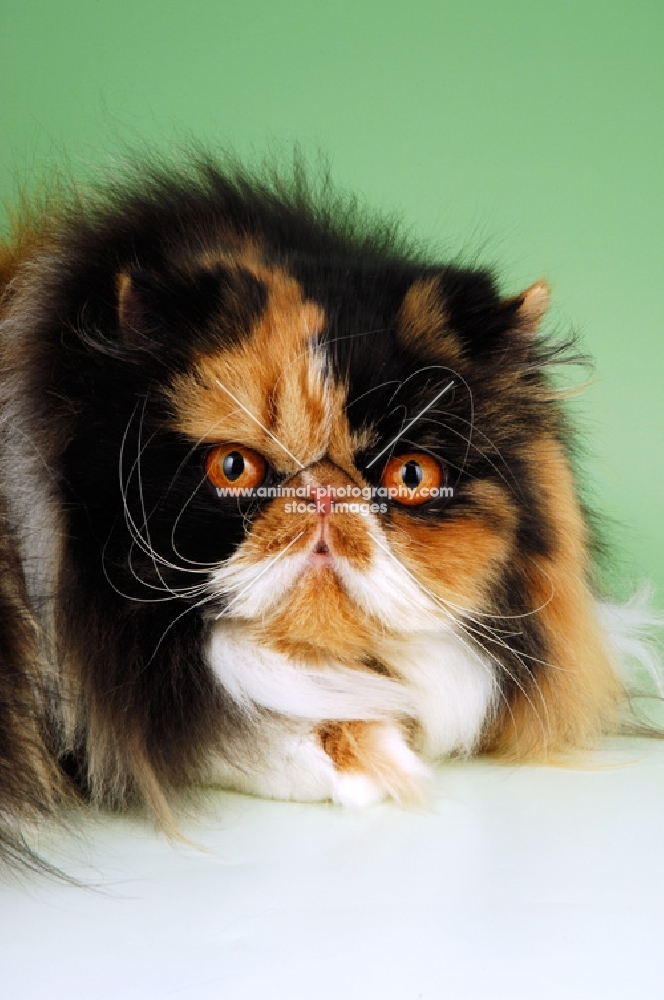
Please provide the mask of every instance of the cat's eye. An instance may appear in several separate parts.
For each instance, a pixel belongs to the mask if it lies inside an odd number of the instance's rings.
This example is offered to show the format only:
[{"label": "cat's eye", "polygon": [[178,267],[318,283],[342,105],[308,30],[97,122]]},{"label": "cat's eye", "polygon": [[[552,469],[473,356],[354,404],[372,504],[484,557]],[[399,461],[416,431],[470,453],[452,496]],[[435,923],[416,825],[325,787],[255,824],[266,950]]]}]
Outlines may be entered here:
[{"label": "cat's eye", "polygon": [[444,484],[445,476],[443,468],[437,460],[425,453],[409,453],[391,458],[383,472],[381,482],[390,492],[390,496],[398,503],[406,505],[420,505],[439,495],[438,491]]},{"label": "cat's eye", "polygon": [[211,483],[217,487],[231,489],[249,489],[260,486],[265,479],[268,467],[265,458],[257,452],[242,445],[232,443],[218,446],[210,451],[206,458],[206,474]]}]

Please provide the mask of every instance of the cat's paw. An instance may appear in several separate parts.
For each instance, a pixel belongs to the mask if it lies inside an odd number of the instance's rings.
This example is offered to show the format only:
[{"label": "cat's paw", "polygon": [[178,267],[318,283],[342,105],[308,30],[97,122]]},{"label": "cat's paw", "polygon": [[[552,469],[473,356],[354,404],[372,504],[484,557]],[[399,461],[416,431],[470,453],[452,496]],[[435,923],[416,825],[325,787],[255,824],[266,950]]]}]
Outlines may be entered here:
[{"label": "cat's paw", "polygon": [[374,805],[386,799],[389,795],[388,791],[379,781],[365,773],[357,771],[336,772],[334,783],[333,800],[336,804],[349,807],[364,808]]},{"label": "cat's paw", "polygon": [[335,769],[333,801],[346,806],[366,807],[390,797],[401,803],[418,803],[425,799],[431,771],[408,746],[401,731],[395,725],[362,722],[329,723],[318,732],[324,749],[333,762]]}]

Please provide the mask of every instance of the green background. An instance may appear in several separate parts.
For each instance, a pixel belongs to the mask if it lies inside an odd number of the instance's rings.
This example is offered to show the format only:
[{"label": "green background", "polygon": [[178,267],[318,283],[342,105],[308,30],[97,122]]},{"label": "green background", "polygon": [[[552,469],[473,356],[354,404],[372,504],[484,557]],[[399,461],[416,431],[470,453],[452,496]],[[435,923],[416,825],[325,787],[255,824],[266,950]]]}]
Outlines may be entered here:
[{"label": "green background", "polygon": [[618,574],[624,581],[651,577],[664,598],[664,543],[661,525],[663,414],[661,379],[664,362],[664,176],[663,97],[664,5],[660,1],[492,2],[291,2],[132,0],[0,0],[0,192],[11,200],[20,180],[33,181],[63,163],[81,177],[124,147],[147,143],[166,150],[192,138],[233,149],[252,161],[274,148],[287,152],[295,141],[310,155],[321,149],[329,156],[337,184],[357,191],[374,206],[399,213],[415,233],[435,242],[443,254],[467,253],[500,268],[506,292],[513,293],[542,276],[554,287],[549,329],[577,327],[597,363],[595,382],[575,406],[589,446],[583,467],[596,506],[612,520],[609,535],[616,541]]}]

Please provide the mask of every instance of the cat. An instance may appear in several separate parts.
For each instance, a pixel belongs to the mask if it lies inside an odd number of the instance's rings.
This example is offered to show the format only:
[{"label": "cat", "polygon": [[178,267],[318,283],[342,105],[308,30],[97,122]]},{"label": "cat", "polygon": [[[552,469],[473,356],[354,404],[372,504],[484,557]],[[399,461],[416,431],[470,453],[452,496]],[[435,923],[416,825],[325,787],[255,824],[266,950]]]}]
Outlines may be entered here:
[{"label": "cat", "polygon": [[515,760],[548,760],[618,729],[626,695],[619,653],[593,591],[593,530],[578,496],[568,419],[551,370],[571,352],[538,333],[550,296],[544,281],[506,298],[489,270],[434,261],[387,223],[370,219],[351,201],[309,192],[301,178],[289,185],[200,158],[185,169],[147,167],[92,193],[65,196],[40,213],[25,214],[0,249],[0,461],[1,467],[0,794],[5,852],[21,851],[21,827],[81,800],[118,807],[144,801],[167,826],[171,798],[193,784],[215,784],[264,796],[362,806],[388,798],[413,802],[425,795],[431,762],[452,755],[489,754]]}]

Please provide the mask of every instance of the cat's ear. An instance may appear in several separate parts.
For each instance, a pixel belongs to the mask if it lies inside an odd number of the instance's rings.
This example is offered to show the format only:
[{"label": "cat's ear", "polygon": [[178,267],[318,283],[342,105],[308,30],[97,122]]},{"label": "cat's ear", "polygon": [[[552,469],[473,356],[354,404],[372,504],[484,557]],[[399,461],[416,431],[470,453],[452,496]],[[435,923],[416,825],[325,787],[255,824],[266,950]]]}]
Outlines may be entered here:
[{"label": "cat's ear", "polygon": [[124,346],[136,350],[150,350],[153,346],[153,338],[158,328],[160,307],[163,303],[164,293],[160,282],[151,273],[135,270],[123,270],[116,276],[117,316],[121,340]]},{"label": "cat's ear", "polygon": [[427,290],[426,301],[420,292],[418,296],[420,322],[432,326],[431,317],[436,316],[431,303],[438,303],[438,315],[444,319],[444,326],[453,333],[468,356],[477,358],[498,352],[503,356],[511,351],[515,361],[529,352],[532,339],[546,310],[550,295],[549,286],[543,281],[536,282],[519,295],[505,299],[501,298],[494,278],[490,271],[448,268],[432,280],[416,282],[406,297],[414,301],[412,291],[423,288]]},{"label": "cat's ear", "polygon": [[550,287],[546,282],[541,280],[533,284],[522,293],[509,301],[514,308],[515,324],[519,332],[527,334],[532,334],[536,333],[548,306],[550,295]]},{"label": "cat's ear", "polygon": [[125,269],[118,273],[115,280],[117,321],[121,345],[131,352],[146,351],[156,355],[166,348],[184,349],[205,337],[213,319],[216,338],[226,340],[237,338],[239,331],[246,329],[265,307],[266,291],[261,281],[242,267],[227,267],[215,264],[212,268],[202,267],[192,272],[159,274],[141,269]]},{"label": "cat's ear", "polygon": [[138,269],[128,269],[120,272],[116,277],[117,317],[121,341],[124,347],[134,350],[145,350],[150,351],[171,341],[173,333],[205,323],[211,311],[221,301],[220,289],[224,283],[219,273],[202,269],[192,275],[169,274],[164,275]]}]

